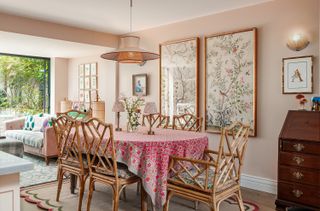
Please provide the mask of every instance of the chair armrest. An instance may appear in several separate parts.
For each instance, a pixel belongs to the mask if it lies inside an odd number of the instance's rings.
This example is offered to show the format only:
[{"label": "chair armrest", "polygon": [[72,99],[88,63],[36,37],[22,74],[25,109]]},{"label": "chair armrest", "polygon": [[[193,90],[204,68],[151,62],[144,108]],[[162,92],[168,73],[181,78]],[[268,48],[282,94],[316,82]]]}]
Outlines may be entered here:
[{"label": "chair armrest", "polygon": [[57,141],[56,138],[55,132],[53,127],[47,127],[44,132],[44,136],[43,151],[46,156],[54,156],[58,155]]},{"label": "chair armrest", "polygon": [[23,129],[25,122],[25,117],[20,117],[22,118],[19,118],[11,120],[4,121],[4,129],[7,130],[18,130]]}]

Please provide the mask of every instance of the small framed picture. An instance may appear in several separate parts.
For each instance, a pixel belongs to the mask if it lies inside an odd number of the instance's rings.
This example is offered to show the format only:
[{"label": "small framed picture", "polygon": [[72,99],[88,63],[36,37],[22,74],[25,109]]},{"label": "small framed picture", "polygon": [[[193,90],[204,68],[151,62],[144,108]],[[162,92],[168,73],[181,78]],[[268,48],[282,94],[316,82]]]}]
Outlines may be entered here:
[{"label": "small framed picture", "polygon": [[147,96],[148,91],[147,88],[147,74],[137,74],[132,76],[132,87],[133,95],[136,96]]},{"label": "small framed picture", "polygon": [[79,66],[79,74],[80,78],[82,76],[84,76],[84,65],[82,64],[80,65]]},{"label": "small framed picture", "polygon": [[91,66],[90,70],[91,68],[91,75],[97,75],[97,63],[92,63],[90,64]]},{"label": "small framed picture", "polygon": [[85,64],[85,76],[90,76],[90,64]]},{"label": "small framed picture", "polygon": [[91,89],[97,89],[97,77],[91,76]]},{"label": "small framed picture", "polygon": [[80,102],[84,102],[84,92],[85,91],[81,90],[79,92],[79,100]]},{"label": "small framed picture", "polygon": [[284,58],[283,61],[282,84],[282,88],[283,94],[312,93],[313,93],[313,57],[311,56],[305,56],[303,57],[298,57]]},{"label": "small framed picture", "polygon": [[97,90],[92,90],[91,93],[91,101],[96,102],[94,101],[98,101],[98,95]]},{"label": "small framed picture", "polygon": [[90,91],[84,91],[84,102],[88,103],[89,101],[90,103]]},{"label": "small framed picture", "polygon": [[83,89],[84,89],[84,79],[85,78],[81,77],[79,79],[79,86],[80,90]]},{"label": "small framed picture", "polygon": [[90,77],[85,77],[85,89],[90,89]]}]

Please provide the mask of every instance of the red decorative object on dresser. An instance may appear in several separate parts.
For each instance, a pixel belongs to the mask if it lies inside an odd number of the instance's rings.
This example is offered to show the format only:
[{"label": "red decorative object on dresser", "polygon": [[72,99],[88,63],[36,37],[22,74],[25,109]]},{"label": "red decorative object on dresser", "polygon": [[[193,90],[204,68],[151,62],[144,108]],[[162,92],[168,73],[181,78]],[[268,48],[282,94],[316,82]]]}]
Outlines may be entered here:
[{"label": "red decorative object on dresser", "polygon": [[276,202],[277,210],[284,210],[288,207],[295,207],[308,208],[314,210],[320,210],[320,112],[312,111],[289,111],[281,131],[279,138],[278,172],[278,192]]}]

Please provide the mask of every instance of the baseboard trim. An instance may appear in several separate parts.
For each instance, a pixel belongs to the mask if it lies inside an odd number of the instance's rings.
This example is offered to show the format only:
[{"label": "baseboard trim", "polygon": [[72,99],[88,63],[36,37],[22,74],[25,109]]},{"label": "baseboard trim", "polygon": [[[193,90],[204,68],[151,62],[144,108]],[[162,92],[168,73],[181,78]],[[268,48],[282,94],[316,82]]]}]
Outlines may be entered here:
[{"label": "baseboard trim", "polygon": [[247,188],[260,191],[266,192],[274,194],[278,193],[277,192],[277,182],[274,180],[269,179],[255,176],[248,175],[246,174],[242,174],[241,177],[241,186]]}]

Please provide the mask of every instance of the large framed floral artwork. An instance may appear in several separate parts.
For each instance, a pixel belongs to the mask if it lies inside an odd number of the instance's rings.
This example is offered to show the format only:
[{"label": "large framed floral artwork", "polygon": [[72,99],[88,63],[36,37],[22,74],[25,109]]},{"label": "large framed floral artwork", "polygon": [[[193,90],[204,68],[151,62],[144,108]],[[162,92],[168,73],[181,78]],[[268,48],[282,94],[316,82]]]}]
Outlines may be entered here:
[{"label": "large framed floral artwork", "polygon": [[190,113],[196,116],[199,114],[198,105],[199,61],[198,63],[199,55],[199,37],[181,40],[172,41],[160,44],[160,110],[161,114],[170,116],[179,115],[186,113]]},{"label": "large framed floral artwork", "polygon": [[256,132],[257,118],[256,120],[257,94],[256,84],[257,78],[257,28],[251,28],[243,30],[209,36],[205,37],[205,114],[205,128],[207,132],[219,133],[222,127],[225,127],[235,122],[239,121],[250,125],[250,136],[256,136]]}]

